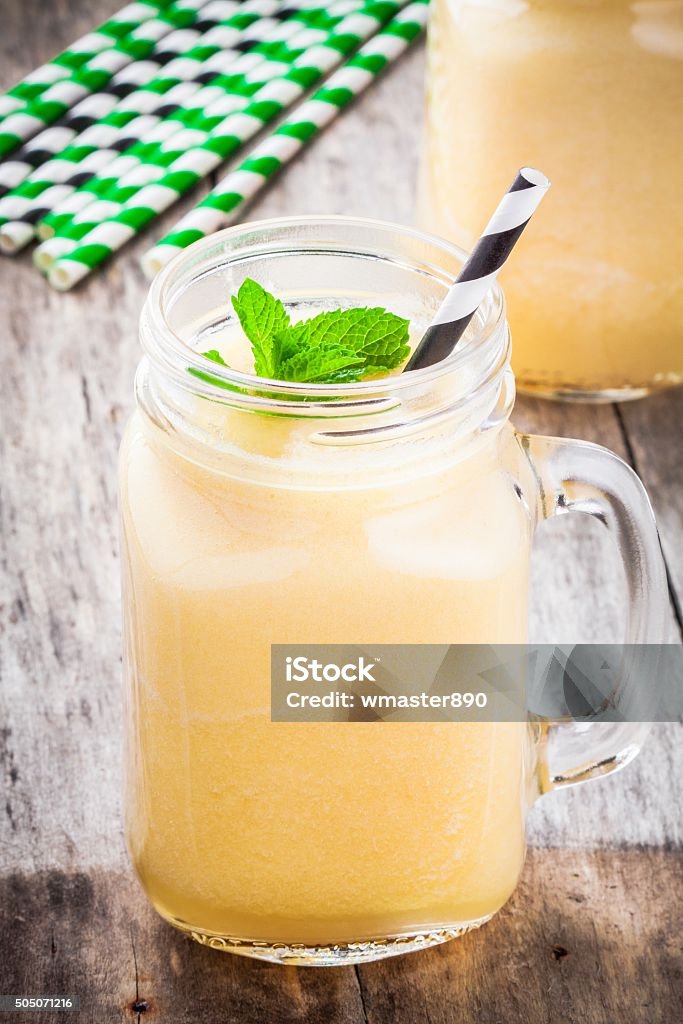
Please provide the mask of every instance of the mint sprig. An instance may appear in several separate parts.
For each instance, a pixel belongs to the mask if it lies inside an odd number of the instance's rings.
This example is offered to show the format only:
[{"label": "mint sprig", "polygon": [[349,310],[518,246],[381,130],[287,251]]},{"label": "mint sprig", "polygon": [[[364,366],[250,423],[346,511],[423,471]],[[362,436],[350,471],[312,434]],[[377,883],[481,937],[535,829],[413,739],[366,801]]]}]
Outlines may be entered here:
[{"label": "mint sprig", "polygon": [[281,355],[279,338],[290,327],[290,320],[282,302],[248,277],[243,283],[237,295],[232,297],[232,303],[243,330],[251,344],[256,375],[272,379],[276,377]]},{"label": "mint sprig", "polygon": [[[254,280],[247,277],[231,300],[242,328],[252,347],[255,373],[260,377],[291,382],[314,383],[348,383],[389,372],[399,366],[409,355],[409,321],[379,307],[342,309],[320,313],[312,318],[292,324],[282,303]],[[216,362],[226,365],[215,349],[203,354]]]}]

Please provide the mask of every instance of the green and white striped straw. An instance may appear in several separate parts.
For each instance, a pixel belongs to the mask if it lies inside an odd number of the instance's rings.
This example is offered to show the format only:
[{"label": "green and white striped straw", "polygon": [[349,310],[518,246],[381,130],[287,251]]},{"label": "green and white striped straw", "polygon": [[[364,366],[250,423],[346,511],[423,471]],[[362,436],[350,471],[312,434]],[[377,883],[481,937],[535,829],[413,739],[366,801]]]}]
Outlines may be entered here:
[{"label": "green and white striped straw", "polygon": [[102,51],[110,49],[115,42],[131,33],[144,22],[157,16],[160,10],[170,5],[173,0],[140,0],[124,7],[96,29],[82,37],[47,63],[34,70],[17,84],[0,96],[0,123],[10,115],[22,111],[31,103],[36,101],[54,83],[70,76],[73,71],[81,67]]},{"label": "green and white striped straw", "polygon": [[[81,189],[100,170],[107,169],[108,176],[115,181],[120,173],[134,165],[132,161],[122,164],[121,152],[129,153],[136,142],[148,144],[152,138],[151,133],[164,121],[186,106],[193,94],[203,88],[200,81],[176,81],[166,70],[126,99],[100,121],[84,130],[64,151],[32,173],[28,179],[0,200],[0,247],[6,252],[15,252],[33,236],[33,225],[41,222],[47,226],[45,237],[50,237],[59,226],[59,219],[53,227],[49,216],[57,203],[63,203],[77,189]],[[266,39],[288,24],[264,16],[282,10],[292,11],[291,0],[245,0],[239,12],[228,18],[221,28],[220,38],[223,43],[229,40],[237,47],[245,40]],[[242,56],[239,49],[217,51],[219,46],[207,47],[203,45],[195,48],[195,55],[189,60],[189,55],[173,62],[186,73],[193,67],[196,75],[218,75],[221,67],[227,72]],[[142,97],[147,96],[156,102],[156,107],[136,117],[135,111],[149,106]],[[79,210],[96,196],[78,195],[74,210]],[[199,56],[206,56],[208,49],[215,61],[202,63]],[[293,20],[290,31],[296,31],[301,24]],[[174,127],[171,122],[166,130],[168,135]],[[64,185],[62,190],[53,189],[53,185]],[[169,92],[158,91],[167,84]],[[239,6],[232,2],[233,13]],[[295,10],[292,19],[300,15]]]},{"label": "green and white striped straw", "polygon": [[[172,118],[159,123],[158,128],[138,146],[119,156],[83,186],[65,197],[50,190],[45,194],[54,207],[51,213],[47,214],[41,225],[43,231],[50,231],[50,236],[35,249],[33,256],[34,264],[44,272],[58,257],[74,250],[82,238],[89,234],[96,226],[122,210],[126,200],[146,186],[160,180],[174,164],[192,146],[209,138],[210,132],[185,127],[182,122]],[[223,116],[243,109],[249,104],[249,97],[227,91],[222,100]],[[16,221],[0,226],[0,250],[4,247],[6,237],[18,227]],[[252,59],[252,54],[247,54],[240,58],[240,64]]]},{"label": "green and white striped straw", "polygon": [[77,102],[90,93],[101,91],[105,88],[115,73],[134,60],[143,58],[151,52],[160,38],[177,28],[191,25],[205,0],[176,0],[173,4],[139,25],[128,35],[114,41],[112,47],[97,54],[81,67],[72,70],[69,76],[58,80],[22,110],[8,115],[0,127],[0,157],[11,153],[25,141],[63,115]]},{"label": "green and white striped straw", "polygon": [[[291,63],[315,43],[323,43],[328,35],[323,30],[306,28],[293,20],[280,26],[294,31],[282,50],[271,55],[260,51],[259,45],[244,55],[234,54],[235,60],[228,74],[220,76],[188,98],[181,109],[173,112],[153,128],[147,128],[140,140],[102,170],[80,185],[74,194],[60,201],[50,212],[43,212],[39,233],[45,238],[57,234],[78,241],[88,230],[88,209],[96,199],[121,204],[132,195],[133,190],[162,177],[169,165],[189,148],[207,142],[213,129],[231,112],[244,108],[258,87],[288,70]],[[333,12],[335,7],[362,6],[361,0],[338,0],[327,9]],[[332,24],[342,18],[334,14],[330,19]],[[291,16],[305,18],[305,11]],[[269,39],[263,48],[267,51],[271,44]],[[32,216],[30,206],[24,216]],[[5,230],[0,226],[0,239]],[[91,221],[91,228],[100,221]],[[4,201],[0,199],[0,214]]]},{"label": "green and white striped straw", "polygon": [[[195,110],[190,106],[170,119],[159,124],[160,133],[145,138],[144,142],[128,150],[107,168],[61,202],[61,195],[53,196],[60,203],[43,221],[44,227],[53,227],[56,233],[40,245],[34,253],[34,262],[39,269],[46,270],[58,257],[74,250],[80,241],[101,222],[120,213],[127,201],[145,186],[162,179],[189,150],[210,143],[213,129],[224,123],[227,116],[245,109],[253,100],[253,92],[290,70],[291,65],[281,60],[268,60],[254,50],[240,57],[240,62],[247,73],[243,82],[238,75],[216,80],[204,90],[208,98],[216,97],[204,111],[199,104],[200,94],[192,99],[198,104]],[[328,41],[328,34],[320,30],[303,29],[287,43],[293,47],[298,39],[309,47]],[[22,242],[21,229],[15,222],[0,227],[0,248],[10,249],[17,241]],[[287,52],[292,64],[307,51],[297,44],[297,48]],[[340,0],[345,6],[350,0]]]},{"label": "green and white striped straw", "polygon": [[49,281],[58,289],[66,291],[121,247],[152,219],[172,204],[269,122],[280,114],[326,73],[339,65],[346,56],[384,24],[405,4],[406,0],[382,0],[376,3],[370,3],[362,14],[355,14],[344,20],[332,34],[326,45],[314,47],[295,62],[287,74],[268,83],[255,94],[252,101],[244,111],[229,115],[216,129],[206,144],[192,148],[170,166],[161,181],[143,188],[126,202],[118,214],[105,220],[84,237],[74,251],[58,259],[49,270]]},{"label": "green and white striped straw", "polygon": [[[139,146],[135,146],[80,188],[76,194],[60,203],[43,221],[44,229],[52,228],[55,235],[73,241],[72,247],[103,219],[102,210],[107,216],[115,214],[133,194],[145,185],[161,179],[169,167],[189,149],[208,143],[214,129],[230,114],[244,109],[252,100],[253,93],[267,82],[281,76],[289,70],[290,63],[280,60],[259,60],[257,54],[253,51],[240,59],[239,75],[233,75],[192,98],[183,110],[158,126],[160,130],[147,136]],[[311,45],[326,41],[326,34],[320,30],[304,30],[291,40],[292,49],[287,55],[291,63]],[[213,101],[203,110],[202,99],[213,97]],[[48,250],[42,247],[38,264]],[[63,244],[60,251],[67,251],[69,247]],[[88,192],[95,202],[88,202]],[[0,227],[0,239],[4,231]]]},{"label": "green and white striped straw", "polygon": [[142,267],[148,277],[152,277],[183,248],[235,221],[241,211],[273,178],[288,163],[347,107],[353,100],[364,92],[388,65],[396,61],[421,34],[426,24],[429,0],[415,0],[367,43],[308,100],[304,102],[262,143],[214,188],[197,207],[188,214],[158,243],[142,257]]},{"label": "green and white striped straw", "polygon": [[[154,152],[156,143],[162,142],[181,128],[182,124],[159,125],[159,135],[152,134],[161,117],[183,120],[205,80],[213,80],[211,86],[204,87],[207,98],[222,94],[232,83],[238,57],[250,58],[255,63],[266,60],[278,45],[293,47],[296,35],[298,51],[307,45],[302,30],[305,25],[318,22],[333,24],[345,13],[362,5],[363,0],[336,0],[328,6],[320,0],[245,0],[238,14],[209,34],[201,47],[168,65],[165,75],[189,74],[193,70],[197,81],[181,82],[163,98],[158,95],[159,86],[166,86],[168,78],[163,76],[148,86],[159,102],[158,110],[131,122],[125,108],[132,104],[140,110],[145,90],[139,90],[101,122],[88,129],[65,152],[32,174],[28,180],[0,202],[0,248],[13,253],[32,238],[32,230],[13,221],[36,224],[39,237],[48,238],[65,230],[74,216],[117,184],[120,178],[139,162],[152,162],[149,155]],[[125,153],[125,158],[115,152],[104,158],[94,150],[102,146],[114,146]],[[62,194],[50,188],[52,183],[64,183],[69,186]],[[236,52],[226,49],[218,51],[217,42],[236,46]],[[245,42],[250,44],[248,56],[238,53]],[[168,150],[163,157],[163,162],[170,163]],[[117,132],[115,126],[121,123],[126,127]],[[107,175],[96,173],[105,166]],[[70,183],[69,175],[75,173],[76,180]],[[49,201],[42,194],[49,189]],[[291,60],[295,54],[290,51],[287,55]],[[223,76],[230,70],[230,80]]]},{"label": "green and white striped straw", "polygon": [[[259,15],[235,17],[240,10],[240,0],[207,0],[192,28],[175,29],[160,40],[146,60],[134,61],[115,74],[104,92],[93,93],[71,108],[58,125],[50,126],[35,135],[0,165],[0,196],[17,188],[42,165],[75,144],[84,145],[82,138],[76,143],[78,136],[111,114],[119,128],[135,115],[151,112],[150,98],[157,105],[162,102],[162,96],[180,82],[188,80],[186,60],[178,60],[178,55],[188,56],[191,51],[207,58],[212,41],[217,50],[225,45],[215,31],[226,25],[231,18],[248,24]],[[196,51],[200,40],[207,50]],[[250,2],[246,0],[245,7],[249,10]]]}]

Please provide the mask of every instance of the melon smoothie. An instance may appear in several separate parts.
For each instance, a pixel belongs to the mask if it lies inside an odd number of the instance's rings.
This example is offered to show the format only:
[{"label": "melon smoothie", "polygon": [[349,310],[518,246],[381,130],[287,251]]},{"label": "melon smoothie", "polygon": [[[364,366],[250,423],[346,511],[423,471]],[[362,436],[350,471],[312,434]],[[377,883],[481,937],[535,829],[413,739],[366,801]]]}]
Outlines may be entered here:
[{"label": "melon smoothie", "polygon": [[[448,365],[401,375],[399,370],[458,270],[462,254],[443,243],[389,225],[332,219],[267,222],[229,230],[194,246],[155,281],[142,321],[144,359],[137,380],[138,406],[122,446],[120,474],[128,708],[127,829],[132,862],[151,902],[168,921],[209,945],[281,962],[320,963],[356,962],[440,942],[484,922],[509,899],[523,865],[526,802],[547,784],[535,770],[539,751],[527,722],[279,722],[270,720],[271,644],[518,643],[527,642],[529,549],[540,498],[527,448],[507,421],[513,394],[508,338],[500,292],[491,291]],[[256,378],[259,354],[248,342],[229,302],[243,295],[247,277],[278,296],[293,326],[324,311],[379,307],[411,324],[407,342],[365,379],[336,384]]]},{"label": "melon smoothie", "polygon": [[[222,935],[311,944],[357,941],[397,933],[462,927],[492,915],[513,891],[523,861],[524,726],[516,723],[447,724],[281,723],[270,721],[270,643],[410,643],[499,640],[520,643],[526,639],[527,523],[521,506],[500,472],[482,452],[437,477],[399,480],[389,485],[348,491],[274,489],[261,484],[240,485],[162,452],[141,423],[134,422],[127,437],[122,488],[136,646],[131,653],[138,679],[137,738],[130,796],[131,848],[136,868],[153,903],[169,919]],[[288,421],[278,421],[279,443],[287,445]],[[175,512],[160,517],[160,505]]]},{"label": "melon smoothie", "polygon": [[515,338],[513,365],[518,383],[528,389],[568,398],[632,397],[683,382],[683,215],[679,183],[683,151],[683,8],[680,3],[593,0],[435,0],[430,23],[427,117],[421,187],[420,223],[469,250],[487,217],[489,197],[502,187],[508,167],[528,162],[541,164],[555,185],[540,217],[528,229],[516,255],[501,276]]}]

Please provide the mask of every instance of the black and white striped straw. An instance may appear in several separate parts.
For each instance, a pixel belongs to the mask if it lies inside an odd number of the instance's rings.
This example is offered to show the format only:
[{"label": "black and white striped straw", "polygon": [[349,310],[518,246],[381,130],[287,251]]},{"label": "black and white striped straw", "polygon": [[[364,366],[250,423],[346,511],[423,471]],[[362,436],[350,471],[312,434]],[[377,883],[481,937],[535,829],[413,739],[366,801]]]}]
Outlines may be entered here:
[{"label": "black and white striped straw", "polygon": [[529,167],[523,167],[504,196],[480,238],[405,367],[403,372],[427,367],[441,361],[451,354],[482,301],[494,282],[520,236],[550,186],[550,182],[542,172]]}]

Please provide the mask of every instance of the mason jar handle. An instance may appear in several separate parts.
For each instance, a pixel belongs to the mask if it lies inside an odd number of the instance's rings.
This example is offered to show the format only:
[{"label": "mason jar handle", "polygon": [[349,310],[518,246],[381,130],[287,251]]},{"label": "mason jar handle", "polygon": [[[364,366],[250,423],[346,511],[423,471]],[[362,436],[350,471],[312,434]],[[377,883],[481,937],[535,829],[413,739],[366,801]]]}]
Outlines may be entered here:
[{"label": "mason jar handle", "polygon": [[[664,564],[653,512],[645,488],[631,467],[609,450],[591,443],[559,438],[522,435],[519,439],[527,453],[537,480],[539,497],[538,518],[543,521],[570,512],[590,515],[604,525],[615,539],[626,573],[628,603],[625,643],[634,645],[662,643],[664,637],[668,595]],[[574,723],[552,725],[544,729],[538,775],[540,793],[604,776],[622,767],[636,756],[648,727],[647,723],[619,722],[590,725]]]}]

